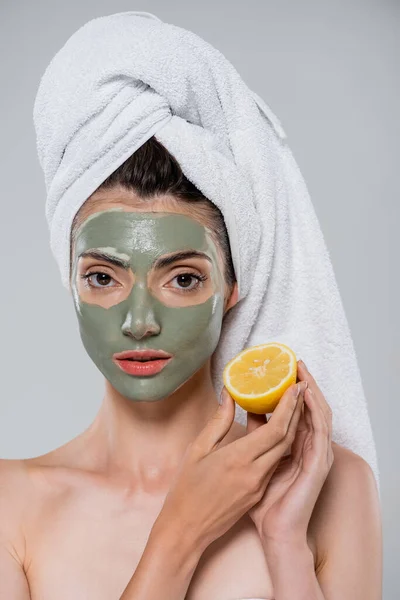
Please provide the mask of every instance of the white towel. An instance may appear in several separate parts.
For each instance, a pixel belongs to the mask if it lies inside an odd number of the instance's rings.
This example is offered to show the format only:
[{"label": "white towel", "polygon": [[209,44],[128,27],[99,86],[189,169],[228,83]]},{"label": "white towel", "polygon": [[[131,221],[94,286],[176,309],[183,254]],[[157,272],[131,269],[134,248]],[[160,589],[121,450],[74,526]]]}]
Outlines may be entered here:
[{"label": "white towel", "polygon": [[[50,229],[51,247],[60,269],[63,285],[69,290],[69,239],[73,217],[83,203],[109,175],[153,135],[175,156],[187,178],[222,211],[227,227],[239,292],[239,303],[227,313],[212,364],[212,377],[218,396],[223,386],[222,371],[227,362],[245,347],[275,341],[287,344],[304,360],[333,410],[333,440],[363,457],[371,466],[379,488],[379,476],[375,445],[354,347],[327,248],[303,178],[294,159],[280,122],[265,102],[249,89],[230,62],[215,48],[192,32],[164,22],[153,14],[140,11],[129,11],[93,19],[77,30],[52,59],[41,80],[35,101],[34,114],[39,159],[44,172],[47,191],[46,215]],[[247,414],[237,405],[235,419],[244,424]],[[266,69],[259,76],[268,77]]]}]

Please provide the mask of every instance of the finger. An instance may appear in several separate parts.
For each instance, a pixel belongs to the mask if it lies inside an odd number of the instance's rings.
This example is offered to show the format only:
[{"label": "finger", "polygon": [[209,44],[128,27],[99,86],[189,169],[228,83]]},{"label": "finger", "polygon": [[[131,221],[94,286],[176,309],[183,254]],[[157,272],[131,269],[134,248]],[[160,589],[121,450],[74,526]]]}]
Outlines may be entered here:
[{"label": "finger", "polygon": [[[331,457],[332,441],[332,412],[329,406],[326,401],[322,402],[321,397],[324,401],[324,396],[321,392],[321,395],[316,395],[311,392],[310,395],[315,402],[316,409],[322,411],[326,426],[327,448],[327,462],[329,462]],[[325,405],[327,408],[323,409]]]},{"label": "finger", "polygon": [[320,399],[319,395],[315,394],[311,388],[306,396],[309,398],[309,402],[305,404],[311,409],[310,417],[311,415],[311,420],[314,430],[316,429],[316,422],[318,425],[318,429],[328,433],[329,428],[325,413],[321,405]]},{"label": "finger", "polygon": [[312,428],[311,424],[308,424],[305,418],[305,410],[307,407],[303,404],[302,409],[299,420],[294,440],[291,447],[291,451],[292,459],[295,463],[299,463],[301,459],[303,451],[304,442],[308,435],[312,432]]},{"label": "finger", "polygon": [[297,404],[297,383],[287,389],[283,395],[268,422],[257,428],[247,435],[240,438],[232,443],[236,446],[238,451],[249,461],[255,460],[258,457],[266,452],[284,439],[287,434],[291,420],[294,414]]},{"label": "finger", "polygon": [[267,418],[265,414],[258,414],[250,412],[247,412],[247,420],[246,433],[248,434],[267,422]]},{"label": "finger", "polygon": [[231,428],[235,414],[235,402],[224,385],[221,394],[221,402],[214,414],[197,436],[192,444],[192,452],[198,455],[204,456],[217,448],[219,444]]},{"label": "finger", "polygon": [[313,413],[313,409],[315,408],[314,413],[317,414],[318,409],[322,412],[318,402],[311,390],[310,391],[305,400],[305,413],[312,424],[313,431],[316,431],[313,435],[313,443],[315,444],[316,452],[316,456],[325,457],[326,462],[325,465],[331,466],[333,462],[334,457],[332,445],[332,420],[328,418],[328,423],[326,423],[325,416],[321,420],[324,424],[322,427],[322,431],[318,431],[318,429],[315,425],[315,420]]},{"label": "finger", "polygon": [[287,435],[273,447],[256,458],[257,462],[263,471],[268,472],[271,462],[274,462],[280,459],[293,441],[295,437],[296,432],[301,416],[304,399],[304,393],[300,391],[297,404],[288,428]]},{"label": "finger", "polygon": [[316,394],[321,391],[315,379],[307,368],[304,362],[300,360],[297,364],[297,374],[299,381],[308,381],[308,387],[312,389],[312,391]]},{"label": "finger", "polygon": [[234,442],[247,461],[252,461],[254,460],[281,442],[285,439],[289,430],[290,423],[294,415],[297,404],[297,384],[294,384],[286,390],[272,414],[268,422],[262,425],[247,435]]},{"label": "finger", "polygon": [[308,382],[308,386],[312,391],[315,395],[324,413],[328,425],[328,427],[332,420],[332,411],[325,397],[320,388],[317,384],[315,379],[309,371],[303,361],[300,360],[298,363],[298,377],[300,381],[304,380]]},{"label": "finger", "polygon": [[311,423],[313,430],[313,445],[315,445],[315,453],[317,457],[323,457],[327,456],[329,447],[328,442],[329,434],[329,430],[323,413],[315,395],[311,390],[307,390],[305,397],[305,406],[307,406],[309,410]]}]

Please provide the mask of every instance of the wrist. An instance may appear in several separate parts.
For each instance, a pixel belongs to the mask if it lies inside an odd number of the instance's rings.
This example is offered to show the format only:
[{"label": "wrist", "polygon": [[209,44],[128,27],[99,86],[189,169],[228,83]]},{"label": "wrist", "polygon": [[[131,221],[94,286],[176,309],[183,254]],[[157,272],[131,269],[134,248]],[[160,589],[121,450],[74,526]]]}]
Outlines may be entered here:
[{"label": "wrist", "polygon": [[271,557],[278,558],[282,556],[286,557],[290,555],[300,555],[298,554],[313,556],[305,535],[298,535],[294,534],[291,536],[287,536],[283,538],[273,537],[261,534],[262,543],[265,553],[270,555]]},{"label": "wrist", "polygon": [[287,599],[296,597],[299,600],[306,600],[317,599],[322,600],[323,596],[317,580],[314,561],[314,556],[307,542],[307,538],[298,536],[298,537],[268,540],[263,542],[263,547],[276,598],[282,599]]},{"label": "wrist", "polygon": [[266,560],[270,570],[271,577],[275,582],[287,576],[288,565],[290,565],[293,577],[295,573],[314,572],[314,556],[306,541],[294,540],[292,541],[286,540],[280,543],[276,541],[263,544],[263,548]]},{"label": "wrist", "polygon": [[191,530],[183,527],[178,523],[167,520],[165,520],[160,515],[156,520],[150,533],[148,542],[151,547],[160,551],[169,558],[178,570],[184,569],[189,571],[194,571],[201,556],[204,551]]}]

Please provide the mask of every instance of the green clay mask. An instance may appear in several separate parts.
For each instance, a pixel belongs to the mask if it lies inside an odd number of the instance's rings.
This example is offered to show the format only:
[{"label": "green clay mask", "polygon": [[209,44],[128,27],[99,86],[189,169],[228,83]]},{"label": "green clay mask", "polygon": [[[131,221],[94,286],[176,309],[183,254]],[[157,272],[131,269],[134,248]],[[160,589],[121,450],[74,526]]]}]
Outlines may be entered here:
[{"label": "green clay mask", "polygon": [[[83,222],[76,233],[73,256],[71,286],[83,345],[93,362],[117,391],[132,401],[156,401],[170,395],[200,369],[215,350],[220,336],[224,306],[224,283],[222,262],[208,228],[186,215],[166,212],[138,212],[115,208],[94,213]],[[162,349],[174,356],[158,374],[137,376],[126,373],[113,361],[113,355],[124,350]],[[208,258],[195,257],[182,259],[156,268],[155,261],[189,250],[204,253]],[[105,261],[105,255],[119,261],[118,265]]]}]

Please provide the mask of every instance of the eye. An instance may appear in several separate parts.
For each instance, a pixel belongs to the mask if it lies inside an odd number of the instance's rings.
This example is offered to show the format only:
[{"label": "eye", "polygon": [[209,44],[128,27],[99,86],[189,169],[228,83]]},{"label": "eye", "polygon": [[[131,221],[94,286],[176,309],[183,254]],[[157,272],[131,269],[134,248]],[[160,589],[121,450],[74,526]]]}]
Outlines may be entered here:
[{"label": "eye", "polygon": [[[111,281],[115,281],[108,273],[102,272],[92,272],[81,275],[81,278],[85,281],[88,286],[95,288],[104,288],[117,287],[115,286],[106,285]],[[94,285],[92,278],[100,285]]]},{"label": "eye", "polygon": [[[201,283],[208,279],[206,275],[200,275],[196,273],[190,272],[183,272],[174,277],[171,281],[178,280],[179,284],[183,284],[183,286],[179,285],[178,287],[172,286],[176,289],[178,289],[183,293],[196,291],[201,285]],[[188,279],[190,284],[190,279],[194,279],[197,280],[194,286],[190,287],[187,285]]]},{"label": "eye", "polygon": [[[179,285],[172,287],[184,293],[193,292],[200,287],[202,282],[206,281],[209,278],[205,275],[201,275],[191,272],[182,272],[173,278],[171,281],[177,280]],[[109,283],[116,281],[108,273],[99,271],[95,272],[90,272],[79,276],[85,281],[87,286],[96,289],[117,287],[117,285],[109,285]],[[190,286],[191,281],[196,280],[194,285]]]}]

